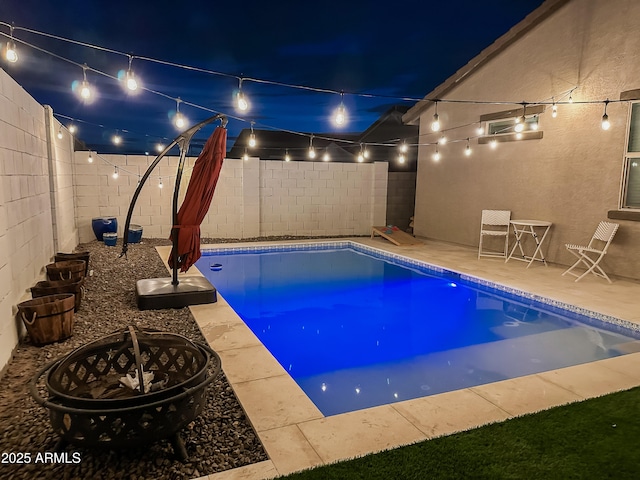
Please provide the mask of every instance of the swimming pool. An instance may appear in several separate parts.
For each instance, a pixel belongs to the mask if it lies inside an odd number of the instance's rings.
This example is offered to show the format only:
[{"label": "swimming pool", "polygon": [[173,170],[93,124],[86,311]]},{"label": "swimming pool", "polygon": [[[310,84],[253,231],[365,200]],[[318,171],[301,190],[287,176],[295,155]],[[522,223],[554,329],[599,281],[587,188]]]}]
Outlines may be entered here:
[{"label": "swimming pool", "polygon": [[197,264],[239,315],[324,414],[330,415],[540,372],[624,354],[626,345],[638,339],[638,334],[622,323],[608,323],[615,319],[586,317],[583,310],[532,296],[520,296],[510,289],[390,254],[349,242],[334,242],[309,245],[223,249],[207,251]]}]

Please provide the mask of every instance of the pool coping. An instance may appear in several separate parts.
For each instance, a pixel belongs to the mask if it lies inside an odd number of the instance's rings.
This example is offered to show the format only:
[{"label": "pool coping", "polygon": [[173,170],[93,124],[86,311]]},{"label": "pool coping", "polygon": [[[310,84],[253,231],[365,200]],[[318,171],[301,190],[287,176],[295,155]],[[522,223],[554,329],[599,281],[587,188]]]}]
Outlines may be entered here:
[{"label": "pool coping", "polygon": [[[356,457],[464,430],[564,404],[640,385],[640,353],[630,353],[623,356],[455,391],[327,417],[320,412],[220,295],[217,304],[191,306],[191,310],[207,341],[221,356],[225,374],[268,454],[269,461],[202,477],[207,480],[252,479],[270,478],[319,465]],[[269,242],[223,244],[215,249],[232,250],[237,247],[255,251],[276,245],[286,249],[300,245],[301,249],[308,249],[311,243],[332,249],[337,244],[346,245],[417,265],[425,262],[410,255],[417,249],[403,250],[403,256],[385,244],[367,245],[367,240],[358,238],[319,241]],[[522,294],[523,290],[470,274],[434,265],[437,270],[455,273],[492,288],[497,287]],[[606,321],[613,319],[628,327],[639,327],[636,323],[580,307],[573,308],[591,313]],[[546,298],[534,293],[524,292],[526,296]],[[550,305],[565,303],[548,298]],[[206,245],[203,251],[212,250]],[[201,274],[195,271],[188,274]]]}]

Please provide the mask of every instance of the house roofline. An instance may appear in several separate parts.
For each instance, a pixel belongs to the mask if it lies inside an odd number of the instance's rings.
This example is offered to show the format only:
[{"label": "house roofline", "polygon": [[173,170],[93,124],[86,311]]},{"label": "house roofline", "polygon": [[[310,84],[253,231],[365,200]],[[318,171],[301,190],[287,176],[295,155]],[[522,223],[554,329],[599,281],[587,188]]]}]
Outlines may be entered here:
[{"label": "house roofline", "polygon": [[571,0],[547,0],[494,42],[438,86],[412,107],[402,116],[403,124],[417,124],[421,114],[432,105],[434,100],[440,99],[467,78],[534,28]]}]

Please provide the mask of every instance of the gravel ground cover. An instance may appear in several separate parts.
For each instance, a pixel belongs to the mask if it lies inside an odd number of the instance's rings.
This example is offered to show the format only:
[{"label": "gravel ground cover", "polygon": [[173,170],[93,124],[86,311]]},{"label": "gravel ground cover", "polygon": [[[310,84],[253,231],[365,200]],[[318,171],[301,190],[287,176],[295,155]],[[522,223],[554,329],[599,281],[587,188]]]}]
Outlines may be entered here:
[{"label": "gravel ground cover", "polygon": [[[169,275],[154,246],[169,245],[169,241],[144,238],[142,243],[130,245],[127,259],[119,257],[121,243],[116,247],[108,247],[97,241],[79,245],[76,251],[90,251],[90,275],[85,279],[86,292],[76,316],[72,337],[64,341],[40,347],[34,346],[27,336],[16,349],[14,356],[0,379],[0,441],[0,476],[3,480],[16,479],[88,479],[167,480],[190,479],[266,460],[266,453],[223,374],[207,388],[207,405],[203,413],[180,432],[189,457],[185,464],[176,459],[170,441],[163,440],[131,450],[116,450],[85,449],[70,445],[65,448],[69,459],[80,458],[80,463],[34,463],[39,453],[53,452],[59,437],[52,431],[47,410],[36,403],[28,392],[28,383],[40,367],[80,346],[131,325],[177,333],[201,342],[205,341],[188,308],[140,311],[135,304],[135,283],[138,279],[165,277]],[[30,463],[17,464],[15,454],[31,455]],[[203,243],[217,243],[220,239],[203,239]]]}]

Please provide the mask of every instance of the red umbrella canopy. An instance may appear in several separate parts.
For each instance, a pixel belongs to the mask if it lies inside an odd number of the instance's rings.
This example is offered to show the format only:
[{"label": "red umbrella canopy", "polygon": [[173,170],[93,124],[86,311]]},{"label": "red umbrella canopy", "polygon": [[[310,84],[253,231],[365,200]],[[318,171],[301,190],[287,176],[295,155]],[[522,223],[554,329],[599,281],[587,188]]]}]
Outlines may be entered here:
[{"label": "red umbrella canopy", "polygon": [[[227,130],[222,127],[217,127],[207,141],[201,153],[195,163],[184,200],[177,214],[177,224],[173,227],[178,229],[178,241],[177,246],[178,252],[177,264],[181,272],[185,272],[201,257],[200,244],[200,226],[209,209],[222,166],[224,157],[226,153],[226,146]],[[172,250],[168,260],[169,266],[173,268],[174,251]]]}]

